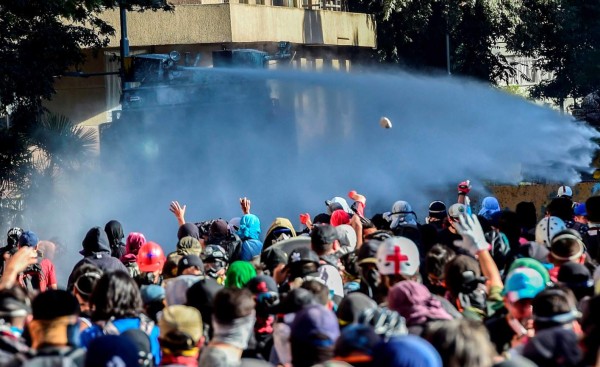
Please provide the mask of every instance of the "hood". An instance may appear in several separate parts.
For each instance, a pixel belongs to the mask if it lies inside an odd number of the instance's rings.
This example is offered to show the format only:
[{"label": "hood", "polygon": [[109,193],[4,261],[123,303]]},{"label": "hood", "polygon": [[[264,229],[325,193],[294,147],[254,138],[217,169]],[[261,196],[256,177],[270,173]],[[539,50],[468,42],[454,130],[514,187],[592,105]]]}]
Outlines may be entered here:
[{"label": "hood", "polygon": [[108,238],[105,231],[100,227],[92,227],[87,233],[82,243],[83,250],[79,253],[85,256],[90,256],[96,253],[111,253]]},{"label": "hood", "polygon": [[[278,242],[281,240],[297,236],[296,232],[290,220],[286,218],[282,218],[278,217],[272,223],[266,233],[265,240],[265,246],[269,246],[274,243]],[[284,238],[279,237],[284,234],[288,236]]]},{"label": "hood", "polygon": [[239,229],[237,233],[242,240],[247,239],[258,239],[261,232],[260,226],[260,222],[259,218],[255,215],[251,214],[247,214],[242,217],[240,221],[240,225]]},{"label": "hood", "polygon": [[104,229],[108,238],[109,244],[112,246],[120,246],[121,242],[124,237],[123,229],[121,223],[115,220],[111,220],[106,224]]},{"label": "hood", "polygon": [[489,220],[492,216],[494,214],[501,211],[501,209],[498,200],[494,197],[485,197],[482,202],[482,207],[478,214],[484,217]]},{"label": "hood", "polygon": [[195,224],[191,223],[185,223],[179,227],[177,235],[178,239],[179,240],[180,240],[185,237],[189,236],[194,238],[198,240],[200,239],[200,235],[198,227]]},{"label": "hood", "polygon": [[404,201],[396,201],[393,205],[391,212],[384,213],[384,217],[387,221],[391,223],[389,228],[394,229],[399,226],[404,225],[417,225],[417,220],[416,215],[411,206],[408,202]]}]

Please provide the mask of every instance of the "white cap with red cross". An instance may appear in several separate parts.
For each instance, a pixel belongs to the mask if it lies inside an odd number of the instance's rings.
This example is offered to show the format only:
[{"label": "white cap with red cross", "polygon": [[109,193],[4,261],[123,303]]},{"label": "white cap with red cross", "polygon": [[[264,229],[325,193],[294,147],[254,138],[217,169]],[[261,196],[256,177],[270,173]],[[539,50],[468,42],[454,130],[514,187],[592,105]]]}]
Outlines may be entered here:
[{"label": "white cap with red cross", "polygon": [[415,243],[410,239],[403,237],[392,237],[385,240],[379,247],[377,253],[377,266],[380,274],[385,275],[396,275],[401,274],[407,276],[413,276],[418,272],[420,264],[420,258],[418,249]]}]

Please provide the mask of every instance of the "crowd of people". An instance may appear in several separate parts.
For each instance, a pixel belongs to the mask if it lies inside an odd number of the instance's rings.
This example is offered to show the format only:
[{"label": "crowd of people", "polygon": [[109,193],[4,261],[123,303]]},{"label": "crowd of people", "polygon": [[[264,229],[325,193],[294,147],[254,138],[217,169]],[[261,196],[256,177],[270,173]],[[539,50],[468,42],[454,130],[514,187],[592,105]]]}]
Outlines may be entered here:
[{"label": "crowd of people", "polygon": [[241,216],[228,220],[216,219],[200,222],[186,222],[186,208],[175,201],[169,206],[178,223],[176,251],[166,254],[158,243],[147,240],[142,232],[125,233],[117,220],[89,229],[82,243],[81,260],[74,266],[64,289],[59,289],[55,267],[61,261],[56,242],[40,240],[33,230],[10,229],[2,253],[2,271],[0,279],[0,366],[150,367],[155,366],[226,367],[240,366],[471,367],[512,366],[599,366],[600,321],[593,312],[600,303],[600,233],[600,196],[592,196],[582,203],[574,202],[572,188],[562,185],[540,219],[533,202],[520,202],[513,211],[503,208],[495,197],[485,197],[476,208],[469,203],[470,182],[460,182],[456,203],[431,202],[425,221],[421,224],[408,201],[396,201],[388,212],[365,217],[366,197],[354,191],[328,201],[319,215],[300,214],[301,228],[295,228],[288,218],[276,218],[263,235],[259,218],[251,212],[251,201],[240,198]]}]

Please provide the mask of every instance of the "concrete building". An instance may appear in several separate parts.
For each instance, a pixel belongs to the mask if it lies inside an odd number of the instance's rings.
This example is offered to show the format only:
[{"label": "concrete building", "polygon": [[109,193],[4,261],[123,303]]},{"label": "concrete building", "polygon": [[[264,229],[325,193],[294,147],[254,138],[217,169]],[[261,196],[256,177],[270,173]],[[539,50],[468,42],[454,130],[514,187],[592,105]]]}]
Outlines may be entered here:
[{"label": "concrete building", "polygon": [[[195,58],[199,55],[199,66],[212,66],[212,51],[227,49],[250,48],[276,53],[279,41],[291,42],[293,57],[289,66],[311,69],[326,68],[349,70],[353,62],[359,62],[376,45],[374,17],[370,15],[346,12],[340,0],[170,0],[175,6],[172,12],[158,11],[128,12],[128,26],[131,54],[156,53],[166,53],[175,50],[182,54],[189,53]],[[57,95],[45,105],[53,112],[64,114],[73,121],[88,126],[96,126],[110,120],[112,110],[119,109],[120,83],[117,75],[84,78],[64,77],[56,82]],[[119,71],[119,11],[107,11],[101,16],[116,29],[115,36],[110,39],[109,46],[94,56],[91,50],[87,52],[87,62],[80,70],[87,73]]]}]

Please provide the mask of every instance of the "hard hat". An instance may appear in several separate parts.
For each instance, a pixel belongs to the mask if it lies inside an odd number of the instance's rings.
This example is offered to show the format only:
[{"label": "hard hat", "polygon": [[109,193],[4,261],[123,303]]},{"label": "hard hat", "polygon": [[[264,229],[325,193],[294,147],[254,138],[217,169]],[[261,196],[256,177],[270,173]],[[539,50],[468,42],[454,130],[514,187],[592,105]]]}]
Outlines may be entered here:
[{"label": "hard hat", "polygon": [[380,274],[385,275],[396,275],[400,274],[408,276],[412,276],[417,273],[420,265],[420,258],[418,249],[415,243],[409,239],[404,237],[392,237],[385,240],[379,247],[377,251],[377,266]]},{"label": "hard hat", "polygon": [[165,256],[163,250],[160,245],[154,242],[147,242],[140,248],[137,257],[137,263],[139,268],[141,272],[154,272],[158,270],[161,270],[165,262]]}]

